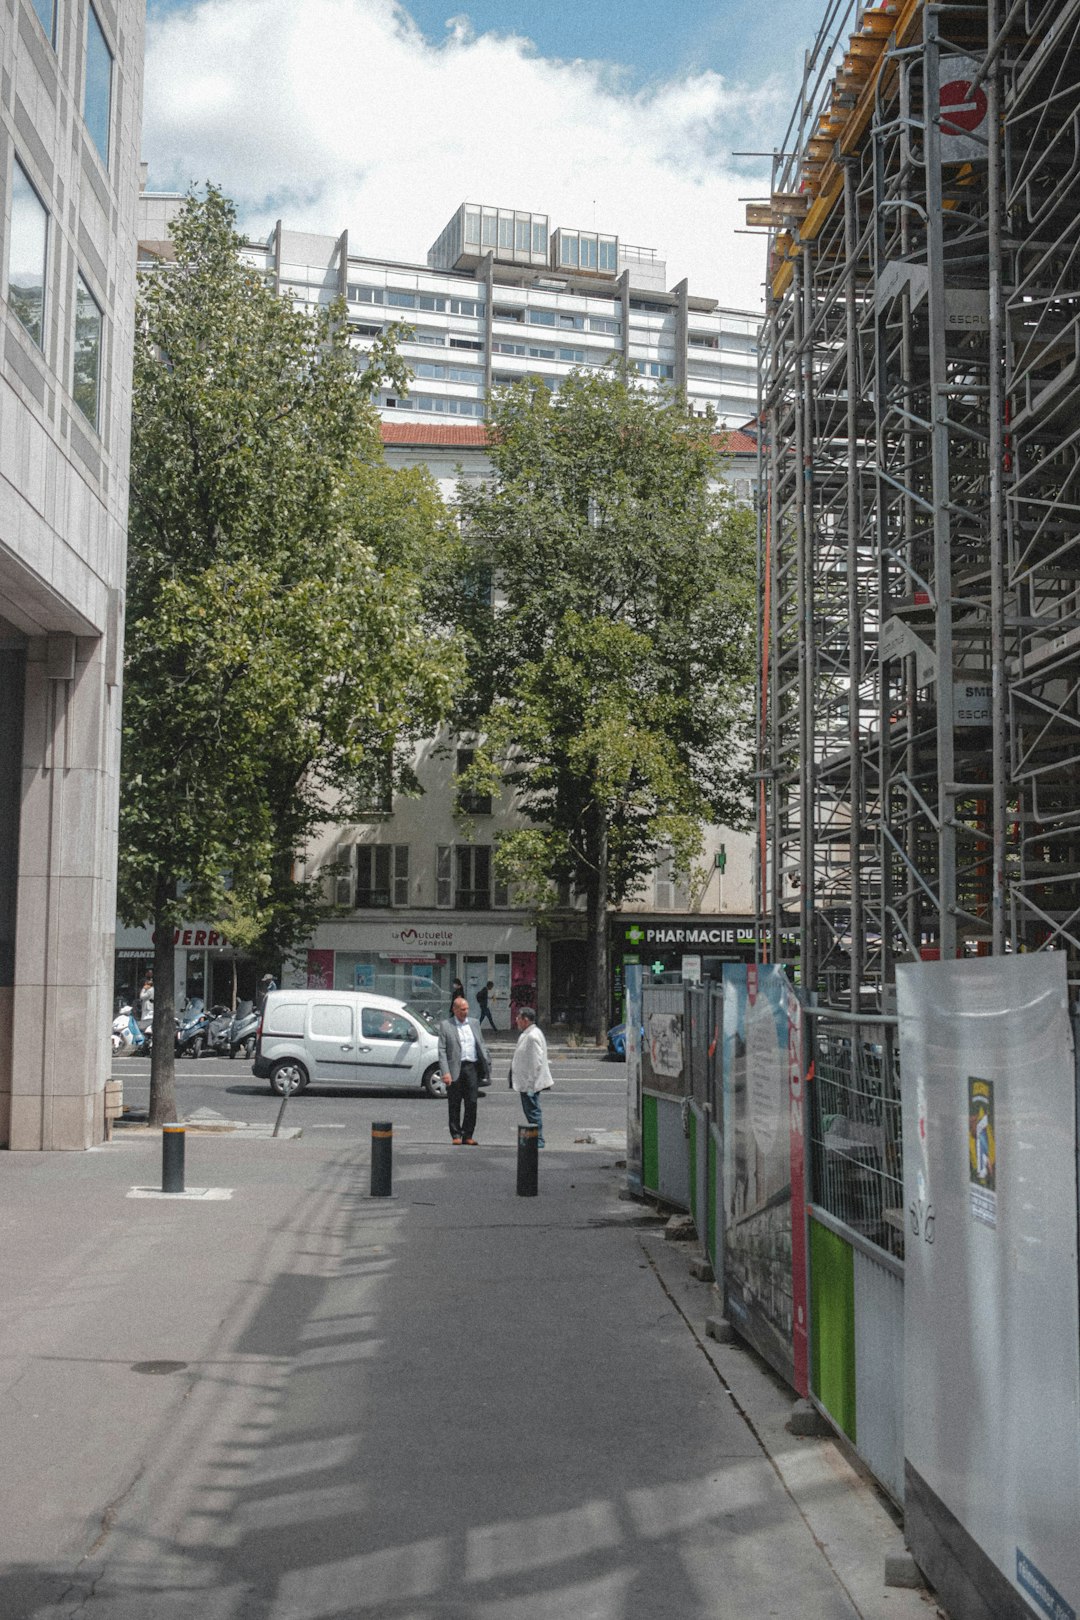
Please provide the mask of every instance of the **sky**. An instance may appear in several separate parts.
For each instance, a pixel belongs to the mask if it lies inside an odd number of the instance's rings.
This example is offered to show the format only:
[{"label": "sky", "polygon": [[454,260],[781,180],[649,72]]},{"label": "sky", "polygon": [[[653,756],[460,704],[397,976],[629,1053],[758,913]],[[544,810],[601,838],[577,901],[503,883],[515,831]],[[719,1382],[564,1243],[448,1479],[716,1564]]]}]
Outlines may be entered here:
[{"label": "sky", "polygon": [[350,251],[418,263],[462,200],[547,212],[553,227],[598,228],[667,258],[669,287],[688,275],[691,290],[736,308],[758,308],[764,267],[762,239],[742,233],[745,199],[768,191],[768,161],[732,157],[732,151],[770,151],[780,143],[796,96],[804,57],[825,12],[824,0],[556,0],[244,0],[149,0],[142,151],[154,189],[181,190],[210,178],[235,200],[243,229],[263,236],[280,216],[288,228],[349,235]]}]

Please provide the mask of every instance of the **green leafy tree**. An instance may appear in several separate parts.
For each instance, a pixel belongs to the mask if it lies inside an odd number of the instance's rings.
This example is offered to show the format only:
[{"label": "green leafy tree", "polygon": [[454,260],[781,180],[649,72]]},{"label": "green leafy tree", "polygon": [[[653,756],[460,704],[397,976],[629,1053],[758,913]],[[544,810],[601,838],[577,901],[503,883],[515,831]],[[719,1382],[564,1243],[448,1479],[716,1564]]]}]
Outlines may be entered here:
[{"label": "green leafy tree", "polygon": [[663,850],[672,849],[677,871],[688,872],[707,822],[739,827],[747,821],[754,568],[752,521],[720,484],[713,422],[693,417],[676,398],[648,392],[616,371],[572,374],[554,399],[542,384],[525,381],[499,395],[491,413],[493,478],[486,486],[461,484],[461,573],[486,558],[496,579],[495,605],[465,590],[451,600],[469,650],[470,675],[455,718],[459,729],[476,731],[479,746],[461,785],[478,792],[510,787],[525,824],[501,837],[496,867],[540,913],[554,905],[559,886],[568,882],[585,897],[588,946],[587,1028],[602,1039],[608,1000],[607,913],[631,896]]},{"label": "green leafy tree", "polygon": [[454,651],[434,636],[425,571],[439,567],[451,534],[438,492],[425,474],[386,468],[370,393],[384,374],[403,380],[392,343],[376,345],[361,372],[339,307],[314,315],[293,310],[241,263],[232,205],[211,186],[203,198],[188,197],[173,227],[176,259],[141,280],[135,362],[119,878],[120,914],[132,924],[152,920],[155,932],[155,1033],[151,1079],[151,1121],[175,1115],[172,1029],[175,927],[185,913],[217,920],[232,941],[274,965],[309,932],[323,905],[318,887],[296,876],[295,858],[319,823],[351,817],[379,779],[405,773],[409,739],[434,729],[450,700],[457,667]]}]

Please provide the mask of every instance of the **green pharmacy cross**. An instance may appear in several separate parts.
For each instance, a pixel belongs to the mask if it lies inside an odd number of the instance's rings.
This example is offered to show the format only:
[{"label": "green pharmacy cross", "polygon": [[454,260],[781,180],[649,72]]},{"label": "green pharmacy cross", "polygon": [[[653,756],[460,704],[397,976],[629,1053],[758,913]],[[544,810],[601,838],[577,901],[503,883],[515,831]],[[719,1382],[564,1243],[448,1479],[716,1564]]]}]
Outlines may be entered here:
[{"label": "green pharmacy cross", "polygon": [[654,975],[661,975],[665,970],[665,963],[661,960],[655,960],[652,965],[652,971]]},{"label": "green pharmacy cross", "polygon": [[645,936],[643,930],[635,924],[627,932],[626,939],[631,943],[636,945],[642,942]]}]

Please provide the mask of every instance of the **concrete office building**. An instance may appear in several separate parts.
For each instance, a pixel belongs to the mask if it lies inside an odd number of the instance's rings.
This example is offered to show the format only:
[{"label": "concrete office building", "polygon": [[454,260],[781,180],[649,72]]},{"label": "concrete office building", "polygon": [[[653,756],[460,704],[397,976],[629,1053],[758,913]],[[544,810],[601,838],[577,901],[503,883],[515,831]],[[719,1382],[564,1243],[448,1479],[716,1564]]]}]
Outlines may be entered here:
[{"label": "concrete office building", "polygon": [[[276,228],[265,242],[246,241],[242,257],[292,303],[311,308],[345,298],[356,345],[363,347],[395,321],[411,328],[399,347],[414,375],[407,395],[383,388],[378,401],[387,456],[392,465],[426,465],[450,500],[458,477],[482,479],[490,472],[484,419],[491,389],[529,374],[555,390],[574,367],[603,366],[623,355],[648,387],[678,387],[701,415],[711,406],[726,426],[727,476],[737,496],[749,499],[756,485],[757,442],[737,429],[757,412],[757,318],[691,294],[685,281],[667,291],[665,263],[651,250],[625,246],[616,236],[551,227],[547,215],[462,204],[419,266],[366,257],[347,234],[319,235]],[[444,736],[421,746],[414,762],[423,797],[399,800],[353,825],[331,828],[306,854],[307,875],[325,874],[327,896],[342,912],[319,927],[296,976],[343,989],[358,985],[443,1006],[455,975],[472,993],[491,979],[496,1023],[507,1027],[511,999],[535,1001],[545,1019],[580,1022],[584,998],[584,923],[573,898],[544,931],[495,879],[492,857],[496,834],[515,819],[511,802],[473,802],[463,820],[451,781],[469,741]],[[712,828],[705,852],[709,882],[693,896],[674,883],[665,859],[635,902],[634,913],[746,914],[750,908],[750,839]],[[230,949],[205,918],[180,933],[177,993],[225,985],[231,972]],[[169,259],[171,219],[181,200],[179,195],[145,192],[140,204],[140,256],[145,263]],[[116,981],[129,984],[150,949],[148,931],[126,931]],[[711,863],[722,843],[730,858],[723,876]]]},{"label": "concrete office building", "polygon": [[86,1148],[102,1138],[109,1055],[130,395],[144,6],[135,0],[11,0],[0,12],[0,290],[0,914],[0,1145],[23,1149]]}]

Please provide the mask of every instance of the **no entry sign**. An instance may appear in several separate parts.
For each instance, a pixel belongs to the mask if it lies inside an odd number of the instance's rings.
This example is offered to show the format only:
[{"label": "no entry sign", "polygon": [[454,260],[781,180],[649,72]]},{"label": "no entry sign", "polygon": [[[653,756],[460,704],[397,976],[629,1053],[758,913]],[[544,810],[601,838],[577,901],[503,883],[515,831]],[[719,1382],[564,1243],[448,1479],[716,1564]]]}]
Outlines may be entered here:
[{"label": "no entry sign", "polygon": [[975,62],[968,57],[942,56],[940,63],[941,86],[940,100],[941,157],[944,163],[970,162],[987,156],[987,98],[982,85],[972,91],[972,81],[977,70]]}]

